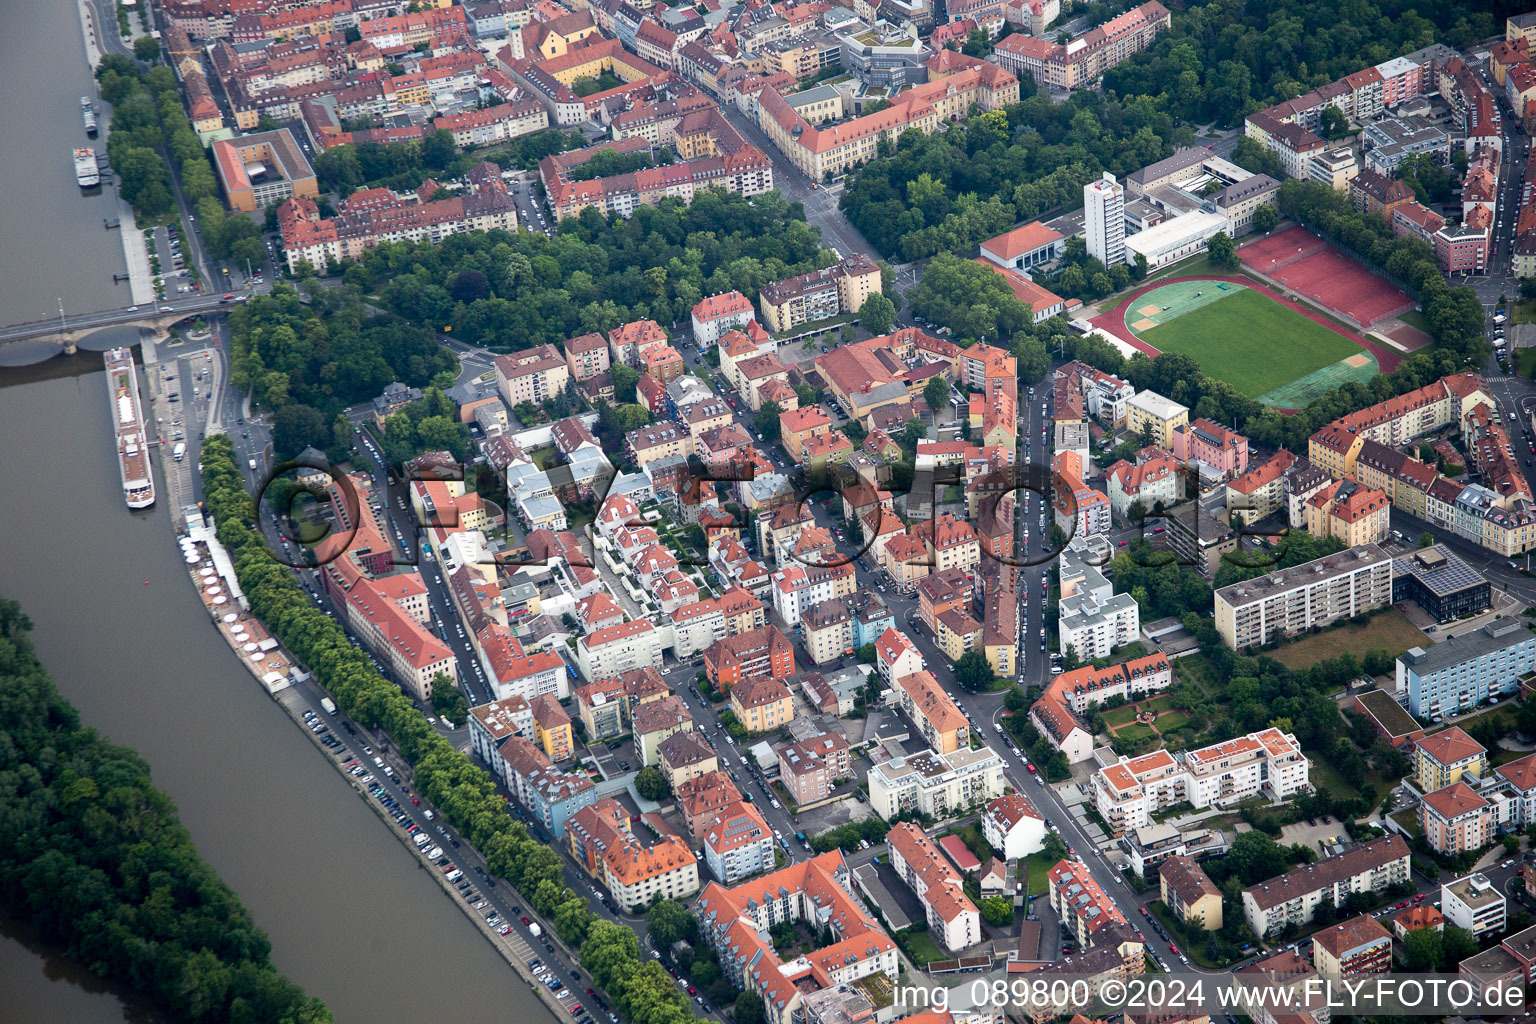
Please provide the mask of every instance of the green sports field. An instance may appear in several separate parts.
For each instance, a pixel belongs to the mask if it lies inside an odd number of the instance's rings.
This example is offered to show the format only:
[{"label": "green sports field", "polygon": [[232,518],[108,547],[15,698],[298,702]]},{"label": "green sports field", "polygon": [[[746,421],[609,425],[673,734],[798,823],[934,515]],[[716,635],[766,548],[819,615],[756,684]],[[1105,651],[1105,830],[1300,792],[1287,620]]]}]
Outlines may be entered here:
[{"label": "green sports field", "polygon": [[1210,377],[1226,381],[1243,394],[1279,407],[1302,408],[1314,396],[1349,379],[1365,379],[1377,372],[1375,357],[1344,337],[1260,293],[1239,286],[1218,290],[1215,281],[1178,281],[1134,300],[1139,312],[1127,311],[1126,320],[1137,336],[1160,351],[1190,354]]}]

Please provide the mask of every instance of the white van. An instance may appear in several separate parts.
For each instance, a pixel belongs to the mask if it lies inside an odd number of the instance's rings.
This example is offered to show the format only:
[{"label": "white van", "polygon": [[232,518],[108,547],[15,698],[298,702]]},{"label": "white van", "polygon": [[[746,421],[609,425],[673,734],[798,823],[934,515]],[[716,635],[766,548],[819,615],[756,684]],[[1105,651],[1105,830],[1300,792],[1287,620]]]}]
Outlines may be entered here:
[{"label": "white van", "polygon": [[415,844],[420,848],[421,848],[431,841],[425,833],[419,832],[412,837]]},{"label": "white van", "polygon": [[463,871],[456,868],[445,876],[447,882],[451,883],[455,883],[463,878]]},{"label": "white van", "polygon": [[439,846],[434,846],[424,854],[429,860],[435,860],[443,855],[443,849]]}]

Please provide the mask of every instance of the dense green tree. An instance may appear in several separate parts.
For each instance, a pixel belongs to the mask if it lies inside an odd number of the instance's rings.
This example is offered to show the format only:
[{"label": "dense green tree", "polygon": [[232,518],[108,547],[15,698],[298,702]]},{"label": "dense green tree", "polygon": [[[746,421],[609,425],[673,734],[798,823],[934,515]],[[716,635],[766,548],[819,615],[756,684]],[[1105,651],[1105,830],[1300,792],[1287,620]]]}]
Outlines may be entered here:
[{"label": "dense green tree", "polygon": [[651,765],[640,769],[635,778],[636,791],[643,797],[649,800],[656,801],[664,799],[671,790],[666,777],[657,766]]},{"label": "dense green tree", "polygon": [[1000,343],[1032,325],[1029,307],[1015,297],[1006,280],[991,267],[942,252],[925,267],[919,284],[909,295],[914,312],[933,323],[950,328],[958,340],[988,340]]},{"label": "dense green tree", "polygon": [[779,418],[783,411],[779,403],[775,401],[764,402],[758,411],[753,415],[753,424],[756,433],[771,442],[777,442],[781,437],[782,426]]},{"label": "dense green tree", "polygon": [[893,328],[897,311],[890,298],[878,291],[870,295],[861,306],[858,312],[862,326],[873,335],[879,336],[889,333]]},{"label": "dense green tree", "polygon": [[667,950],[678,941],[690,941],[696,936],[697,922],[682,902],[672,899],[664,899],[658,901],[648,909],[645,915],[648,932],[657,950]]},{"label": "dense green tree", "polygon": [[1253,226],[1256,231],[1267,233],[1273,230],[1278,223],[1279,217],[1278,212],[1273,205],[1265,204],[1255,209],[1253,217]]},{"label": "dense green tree", "polygon": [[973,692],[981,692],[991,689],[996,677],[991,665],[987,660],[984,654],[978,651],[968,651],[955,662],[955,677],[962,687]]},{"label": "dense green tree", "polygon": [[1208,257],[1213,265],[1222,269],[1233,270],[1238,269],[1239,263],[1232,238],[1225,232],[1218,232],[1208,241]]}]

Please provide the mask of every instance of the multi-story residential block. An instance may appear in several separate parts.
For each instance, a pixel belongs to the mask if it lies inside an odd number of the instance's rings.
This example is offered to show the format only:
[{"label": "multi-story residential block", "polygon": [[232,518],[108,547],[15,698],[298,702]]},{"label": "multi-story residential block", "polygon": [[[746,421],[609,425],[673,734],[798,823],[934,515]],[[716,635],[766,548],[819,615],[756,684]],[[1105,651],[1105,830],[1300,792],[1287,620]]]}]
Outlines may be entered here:
[{"label": "multi-story residential block", "polygon": [[988,748],[972,750],[967,747],[945,755],[932,751],[888,760],[872,767],[868,774],[870,807],[879,815],[888,820],[908,811],[916,811],[936,819],[943,819],[968,808],[979,808],[1002,793],[1005,782],[1001,757]]},{"label": "multi-story residential block", "polygon": [[1188,424],[1189,411],[1187,407],[1150,391],[1142,391],[1134,396],[1127,405],[1127,430],[1133,433],[1150,433],[1153,445],[1166,450],[1174,449],[1174,431]]},{"label": "multi-story residential block", "polygon": [[502,741],[498,751],[499,757],[491,761],[492,771],[551,835],[562,836],[569,818],[584,807],[590,806],[596,798],[595,785],[584,773],[568,773],[557,767],[530,741],[514,735]]},{"label": "multi-story residential block", "polygon": [[1112,507],[1109,499],[1105,494],[1090,487],[1082,480],[1083,465],[1076,452],[1058,452],[1053,461],[1057,478],[1053,503],[1054,520],[1070,535],[1086,537],[1108,532],[1112,526]]},{"label": "multi-story residential block", "polygon": [[1331,537],[1350,547],[1377,543],[1385,539],[1390,527],[1389,519],[1391,504],[1385,492],[1353,481],[1332,481],[1312,495],[1306,504],[1307,531],[1318,537]]},{"label": "multi-story residential block", "polygon": [[1223,911],[1220,891],[1194,860],[1187,856],[1174,855],[1164,859],[1158,868],[1160,894],[1165,905],[1185,924],[1207,931],[1219,931],[1223,926]]},{"label": "multi-story residential block", "polygon": [[764,88],[758,95],[758,119],[764,132],[798,170],[816,182],[872,160],[880,139],[894,140],[903,132],[912,128],[929,134],[945,123],[965,117],[973,104],[984,110],[997,109],[1018,101],[1018,79],[997,65],[977,60],[973,65],[949,76],[912,87],[892,97],[887,108],[834,126],[813,128],[793,105],[774,89]]},{"label": "multi-story residential block", "polygon": [[969,748],[970,731],[967,718],[930,672],[920,669],[893,681],[901,709],[913,722],[922,738],[941,755]]},{"label": "multi-story residential block", "polygon": [[1478,939],[1504,930],[1507,918],[1507,902],[1500,890],[1483,874],[1476,873],[1441,885],[1441,909],[1447,923],[1466,930]]},{"label": "multi-story residential block", "polygon": [[1118,594],[1101,601],[1091,593],[1081,593],[1061,599],[1058,605],[1058,633],[1061,653],[1071,649],[1080,662],[1110,657],[1116,649],[1136,641],[1139,635],[1139,606],[1130,594]]},{"label": "multi-story residential block", "polygon": [[1124,188],[1106,171],[1100,179],[1084,186],[1085,215],[1088,254],[1109,266],[1125,262]]},{"label": "multi-story residential block", "polygon": [[1128,922],[1114,901],[1093,878],[1085,864],[1076,860],[1062,860],[1048,871],[1050,903],[1064,927],[1071,931],[1082,947],[1097,945],[1096,937],[1107,928],[1113,930],[1114,926],[1129,927]]},{"label": "multi-story residential block", "polygon": [[599,629],[584,635],[578,639],[575,654],[576,665],[586,679],[595,680],[646,667],[660,668],[665,639],[650,621],[641,619]]},{"label": "multi-story residential block", "polygon": [[690,731],[694,728],[691,715],[681,699],[672,694],[657,700],[644,703],[633,709],[632,728],[636,750],[642,766],[658,765],[660,757],[660,745],[668,738],[680,732]]},{"label": "multi-story residential block", "polygon": [[1096,806],[1116,836],[1151,823],[1151,815],[1166,806],[1186,801],[1198,808],[1230,805],[1265,792],[1275,799],[1285,799],[1307,789],[1310,784],[1309,764],[1294,736],[1272,728],[1175,756],[1163,749],[1108,765],[1093,776],[1092,788]]},{"label": "multi-story residential block", "polygon": [[1311,920],[1317,904],[1326,897],[1337,907],[1352,893],[1380,893],[1390,886],[1409,881],[1410,850],[1401,836],[1391,835],[1348,848],[1343,853],[1296,869],[1243,890],[1242,901],[1246,921],[1256,935],[1263,936],[1277,932],[1289,924],[1303,925]]},{"label": "multi-story residential block", "polygon": [[902,879],[917,895],[925,910],[930,933],[947,949],[957,952],[976,944],[982,939],[979,910],[965,893],[961,877],[919,827],[910,822],[901,822],[887,834],[887,841],[891,854],[891,865]]},{"label": "multi-story residential block", "polygon": [[1481,849],[1492,839],[1495,828],[1494,813],[1487,800],[1465,783],[1458,782],[1426,794],[1420,802],[1418,819],[1424,836],[1431,849],[1443,855],[1454,856]]},{"label": "multi-story residential block", "polygon": [[[763,999],[773,1024],[786,1024],[801,1011],[808,988],[847,985],[872,974],[882,973],[894,984],[898,976],[897,947],[853,893],[853,879],[840,851],[835,850],[728,889],[711,881],[693,907],[704,940],[719,954],[723,974],[732,984]],[[773,948],[770,933],[777,924],[805,921],[816,930],[830,927],[834,943],[788,963],[783,962]],[[801,978],[808,983],[803,988],[795,983]]]},{"label": "multi-story residential block", "polygon": [[530,704],[535,727],[534,740],[553,762],[563,761],[572,755],[574,739],[571,720],[554,696],[546,693],[534,697]]},{"label": "multi-story residential block", "polygon": [[516,353],[498,356],[494,362],[498,389],[508,406],[514,408],[525,401],[538,404],[559,394],[570,377],[566,361],[552,345],[546,344]]},{"label": "multi-story residential block", "polygon": [[1463,775],[1468,773],[1486,779],[1489,765],[1486,749],[1458,726],[1452,726],[1444,730],[1418,739],[1414,749],[1413,776],[1421,791],[1428,793],[1451,786],[1461,780]]},{"label": "multi-story residential block", "polygon": [[767,284],[760,290],[759,300],[766,326],[773,332],[783,332],[802,325],[858,310],[869,295],[881,290],[880,268],[864,254],[853,253],[834,266]]},{"label": "multi-story residential block", "polygon": [[1363,914],[1315,932],[1313,936],[1313,963],[1320,975],[1331,978],[1360,977],[1387,973],[1392,967],[1391,935],[1373,915]]},{"label": "multi-story residential block", "polygon": [[1172,459],[1154,458],[1135,464],[1121,459],[1105,471],[1105,484],[1112,509],[1121,516],[1128,516],[1131,504],[1139,500],[1147,514],[1152,514],[1157,506],[1172,507],[1182,498],[1182,476],[1178,465]]},{"label": "multi-story residential block", "polygon": [[1171,15],[1162,4],[1153,0],[1110,20],[1065,44],[1048,40],[1040,33],[1011,35],[999,42],[992,58],[1019,76],[1029,74],[1041,85],[1070,89],[1089,84],[1109,69],[1150,45],[1157,33],[1169,27]]},{"label": "multi-story residential block", "polygon": [[629,728],[632,709],[647,701],[659,699],[671,691],[655,667],[648,666],[593,681],[578,688],[575,695],[579,715],[589,739],[598,740],[619,735]]},{"label": "multi-story residential block", "polygon": [[776,627],[769,625],[723,638],[704,653],[704,667],[711,684],[722,689],[730,688],[749,676],[762,676],[781,681],[790,678],[795,672],[793,646]]},{"label": "multi-story residential block", "polygon": [[718,342],[723,335],[732,330],[754,322],[753,304],[737,290],[704,298],[691,312],[693,335],[696,343],[702,350]]},{"label": "multi-story residential block", "polygon": [[386,189],[369,189],[351,194],[334,218],[322,218],[317,203],[307,195],[297,192],[279,207],[278,218],[285,259],[292,273],[305,261],[317,268],[360,259],[366,251],[384,242],[412,241],[437,243],[453,234],[499,229],[513,231],[517,226],[516,207],[495,164],[482,161],[467,172],[472,191],[444,199],[420,201],[415,197],[403,198]]},{"label": "multi-story residential block", "polygon": [[1008,793],[988,802],[980,818],[984,839],[1008,861],[1020,859],[1038,851],[1043,847],[1047,829],[1043,817],[1030,801],[1018,793]]},{"label": "multi-story residential block", "polygon": [[1091,735],[1080,721],[1091,703],[1102,703],[1113,695],[1132,700],[1169,688],[1173,683],[1172,665],[1166,655],[1158,653],[1101,669],[1088,666],[1060,674],[1054,678],[1030,710],[1031,721],[1073,763],[1085,760],[1092,755]]},{"label": "multi-story residential block", "polygon": [[1450,636],[1428,648],[1414,647],[1397,658],[1396,674],[1398,693],[1407,693],[1409,713],[1422,717],[1451,715],[1517,692],[1521,678],[1536,669],[1536,637],[1520,621],[1507,619],[1491,622],[1473,633]]},{"label": "multi-story residential block", "polygon": [[852,770],[848,743],[841,733],[823,733],[807,739],[798,741],[780,749],[777,754],[781,780],[797,804],[803,808],[826,799],[831,794],[835,781],[851,777]]},{"label": "multi-story residential block", "polygon": [[1245,473],[1248,467],[1248,440],[1244,436],[1202,417],[1173,428],[1171,450],[1176,460],[1192,469],[1199,468],[1203,475],[1213,475],[1221,479],[1229,479]]},{"label": "multi-story residential block", "polygon": [[704,858],[712,876],[722,884],[731,885],[740,880],[773,868],[775,864],[773,831],[753,804],[738,800],[725,808],[703,831]]},{"label": "multi-story residential block", "polygon": [[686,821],[688,833],[696,841],[702,837],[704,829],[730,804],[742,800],[742,796],[732,779],[723,772],[716,770],[686,781],[675,788],[673,794]]},{"label": "multi-story residential block", "polygon": [[787,725],[793,717],[793,704],[791,691],[781,679],[758,675],[747,675],[730,687],[730,708],[747,732],[753,734],[771,732]]},{"label": "multi-story residential block", "polygon": [[1298,460],[1294,454],[1282,448],[1264,463],[1250,468],[1239,476],[1226,483],[1226,507],[1229,514],[1238,516],[1246,524],[1250,524],[1285,507],[1286,490],[1285,483],[1287,472]]},{"label": "multi-story residential block", "polygon": [[1374,544],[1353,548],[1284,570],[1216,590],[1214,622],[1224,642],[1235,649],[1264,644],[1388,605],[1392,599],[1392,559],[1385,551]]}]

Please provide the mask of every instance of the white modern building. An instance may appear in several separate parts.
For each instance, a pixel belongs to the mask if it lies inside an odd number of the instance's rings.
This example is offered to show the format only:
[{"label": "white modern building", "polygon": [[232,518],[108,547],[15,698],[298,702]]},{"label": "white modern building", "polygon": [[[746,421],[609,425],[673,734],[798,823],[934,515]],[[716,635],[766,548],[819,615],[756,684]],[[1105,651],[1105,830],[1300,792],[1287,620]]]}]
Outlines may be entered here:
[{"label": "white modern building", "polygon": [[1047,830],[1042,815],[1023,795],[1009,792],[988,803],[981,817],[983,835],[989,845],[1006,860],[1015,860],[1029,855],[1042,849]]},{"label": "white modern building", "polygon": [[1397,695],[1407,695],[1407,709],[1413,715],[1423,717],[1456,714],[1494,699],[1517,693],[1521,678],[1536,670],[1536,636],[1518,619],[1497,620],[1472,633],[1449,637],[1427,648],[1414,647],[1397,658],[1396,669]]},{"label": "white modern building", "polygon": [[964,748],[945,755],[931,751],[889,760],[873,767],[867,778],[871,810],[888,821],[907,811],[915,810],[936,819],[942,819],[973,805],[978,807],[1002,794],[1004,785],[1004,766],[1000,757],[990,748],[974,749]]},{"label": "white modern building", "polygon": [[1096,809],[1117,836],[1151,823],[1154,812],[1184,801],[1197,808],[1232,805],[1250,797],[1265,795],[1281,801],[1305,790],[1310,785],[1310,767],[1294,735],[1272,728],[1176,755],[1163,749],[1108,765],[1092,776],[1092,788]]},{"label": "white modern building", "polygon": [[1245,919],[1256,935],[1263,936],[1279,931],[1289,924],[1303,926],[1310,922],[1318,904],[1325,898],[1341,907],[1351,893],[1380,893],[1389,886],[1410,881],[1410,850],[1403,838],[1394,834],[1349,848],[1340,854],[1302,866],[1243,890],[1242,901]]},{"label": "white modern building", "polygon": [[1060,599],[1058,626],[1060,652],[1064,654],[1071,647],[1080,663],[1109,657],[1114,650],[1136,640],[1139,633],[1139,606],[1130,594],[1112,595],[1104,600],[1085,592]]},{"label": "white modern building", "polygon": [[1476,873],[1441,886],[1441,909],[1448,923],[1466,930],[1479,939],[1486,935],[1502,931],[1506,925],[1507,906],[1506,899],[1496,886],[1484,874]]},{"label": "white modern building", "polygon": [[1110,266],[1126,261],[1125,215],[1124,190],[1112,174],[1105,172],[1101,178],[1084,186],[1086,242],[1087,254]]},{"label": "white modern building", "polygon": [[1145,256],[1149,270],[1154,270],[1206,251],[1210,238],[1220,232],[1231,232],[1231,221],[1222,213],[1197,209],[1150,227],[1125,239],[1123,244],[1128,256],[1127,262],[1134,262],[1135,253]]}]

